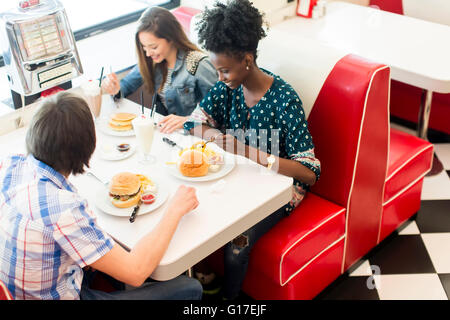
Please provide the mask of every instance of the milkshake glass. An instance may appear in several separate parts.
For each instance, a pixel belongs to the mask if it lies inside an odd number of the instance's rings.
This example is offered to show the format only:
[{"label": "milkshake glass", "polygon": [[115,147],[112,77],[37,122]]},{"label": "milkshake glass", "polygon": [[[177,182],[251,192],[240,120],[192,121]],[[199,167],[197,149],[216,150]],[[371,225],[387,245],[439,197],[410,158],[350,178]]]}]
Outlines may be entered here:
[{"label": "milkshake glass", "polygon": [[142,155],[140,162],[144,164],[152,164],[156,162],[156,157],[150,154],[151,149],[152,145],[155,128],[153,120],[149,116],[141,115],[132,120],[133,129],[135,133],[137,141],[138,147]]},{"label": "milkshake glass", "polygon": [[99,116],[101,111],[102,97],[101,88],[99,87],[99,83],[97,80],[93,81],[92,80],[85,83],[81,86],[84,96],[93,116],[96,120]]}]

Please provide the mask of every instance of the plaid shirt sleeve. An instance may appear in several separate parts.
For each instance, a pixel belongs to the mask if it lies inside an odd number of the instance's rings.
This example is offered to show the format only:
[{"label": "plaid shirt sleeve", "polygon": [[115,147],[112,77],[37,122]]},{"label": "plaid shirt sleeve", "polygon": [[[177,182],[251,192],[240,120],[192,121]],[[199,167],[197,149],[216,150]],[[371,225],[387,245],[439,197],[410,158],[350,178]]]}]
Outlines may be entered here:
[{"label": "plaid shirt sleeve", "polygon": [[76,264],[82,268],[93,263],[103,256],[113,248],[114,242],[112,238],[99,228],[95,215],[88,207],[86,202],[83,201],[78,204],[80,205],[64,211],[54,226],[54,239],[66,254],[70,256]]}]

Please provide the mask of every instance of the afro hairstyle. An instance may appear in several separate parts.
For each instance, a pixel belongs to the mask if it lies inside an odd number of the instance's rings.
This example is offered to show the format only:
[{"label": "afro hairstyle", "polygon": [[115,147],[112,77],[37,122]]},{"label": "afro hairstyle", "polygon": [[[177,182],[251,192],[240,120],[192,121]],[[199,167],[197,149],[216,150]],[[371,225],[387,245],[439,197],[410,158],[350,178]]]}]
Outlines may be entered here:
[{"label": "afro hairstyle", "polygon": [[215,53],[223,53],[238,59],[242,59],[246,53],[253,53],[255,61],[257,56],[257,49],[259,41],[267,35],[263,27],[263,14],[258,11],[249,0],[232,0],[224,4],[218,1],[214,5],[211,9],[205,9],[202,15],[202,19],[197,23],[198,36],[199,44],[206,50]]}]

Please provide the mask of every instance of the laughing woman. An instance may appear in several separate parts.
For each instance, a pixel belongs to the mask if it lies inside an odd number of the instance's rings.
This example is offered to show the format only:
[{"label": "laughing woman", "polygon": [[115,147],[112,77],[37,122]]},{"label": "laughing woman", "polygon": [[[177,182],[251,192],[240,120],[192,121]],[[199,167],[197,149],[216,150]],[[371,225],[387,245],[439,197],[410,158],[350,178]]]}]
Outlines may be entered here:
[{"label": "laughing woman", "polygon": [[180,24],[173,14],[166,9],[159,7],[151,7],[144,12],[139,20],[135,37],[135,41],[138,63],[120,82],[114,73],[108,75],[102,83],[102,91],[116,97],[126,97],[138,89],[143,84],[148,92],[152,95],[156,93],[159,98],[161,108],[158,108],[158,112],[167,116],[160,123],[162,132],[172,133],[174,127],[180,127],[198,104],[217,80],[217,74],[207,55],[201,52],[197,46],[189,41]]},{"label": "laughing woman", "polygon": [[229,152],[241,154],[262,165],[294,179],[292,200],[225,246],[224,263],[225,268],[224,289],[223,294],[225,299],[237,298],[246,273],[251,249],[258,239],[284,217],[288,215],[302,200],[307,189],[316,182],[320,173],[320,161],[315,158],[313,141],[307,127],[307,123],[300,98],[292,87],[277,75],[259,67],[256,62],[258,42],[266,35],[263,26],[263,16],[248,0],[233,0],[226,4],[216,3],[214,7],[205,11],[198,27],[200,44],[210,53],[211,60],[219,75],[219,80],[184,125],[185,129],[206,140],[213,138],[217,144]]}]

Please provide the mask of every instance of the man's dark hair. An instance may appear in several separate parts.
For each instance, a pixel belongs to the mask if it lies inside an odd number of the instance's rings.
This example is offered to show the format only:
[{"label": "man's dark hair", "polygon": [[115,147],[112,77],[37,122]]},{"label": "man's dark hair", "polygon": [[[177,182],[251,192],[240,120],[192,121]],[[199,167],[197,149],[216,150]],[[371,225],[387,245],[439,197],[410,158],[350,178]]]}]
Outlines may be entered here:
[{"label": "man's dark hair", "polygon": [[56,96],[47,98],[32,119],[26,137],[26,144],[27,152],[32,155],[37,159],[45,163],[57,171],[64,174],[76,174],[84,172],[84,165],[89,166],[89,161],[92,154],[95,149],[96,142],[95,127],[92,115],[86,101],[82,98],[74,94],[66,92],[60,92]]},{"label": "man's dark hair", "polygon": [[252,53],[256,61],[258,43],[266,34],[263,28],[263,15],[247,0],[233,0],[225,4],[216,2],[212,9],[206,9],[202,15],[202,19],[197,23],[199,44],[209,51],[215,53],[223,53],[241,59],[244,57],[245,53]]}]

